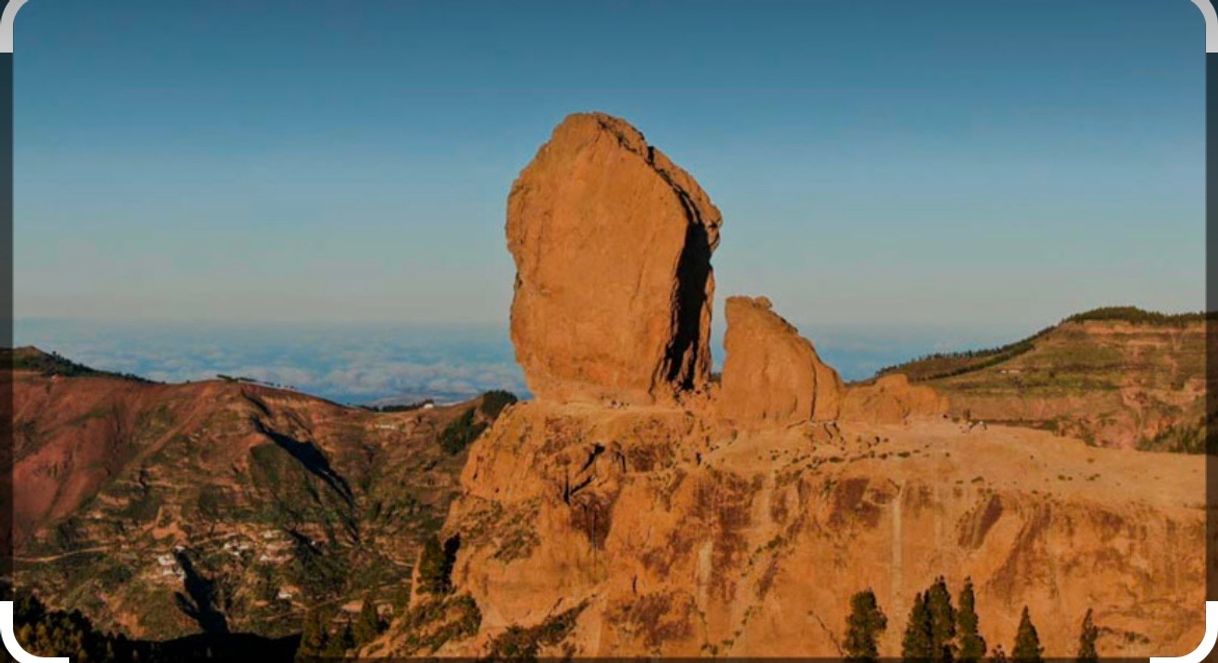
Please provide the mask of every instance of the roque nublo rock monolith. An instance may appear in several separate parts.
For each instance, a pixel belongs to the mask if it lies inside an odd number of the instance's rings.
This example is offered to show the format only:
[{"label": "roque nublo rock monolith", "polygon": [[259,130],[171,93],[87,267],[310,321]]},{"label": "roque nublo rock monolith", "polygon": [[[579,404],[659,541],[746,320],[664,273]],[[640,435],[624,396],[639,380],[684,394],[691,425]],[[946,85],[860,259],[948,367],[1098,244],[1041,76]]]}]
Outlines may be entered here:
[{"label": "roque nublo rock monolith", "polygon": [[718,401],[721,415],[744,424],[788,425],[813,420],[837,419],[844,385],[836,372],[820,360],[810,341],[799,335],[795,327],[771,310],[771,302],[767,298],[729,297],[726,302],[727,329],[725,339],[726,356]]},{"label": "roque nublo rock monolith", "polygon": [[646,142],[642,134],[623,120],[600,113],[567,116],[514,183],[508,201],[506,235],[518,271],[511,314],[511,337],[530,390],[541,399],[611,401],[634,403],[668,402],[681,392],[706,384],[710,369],[709,336],[714,283],[709,259],[718,242],[721,214],[691,176]]},{"label": "roque nublo rock monolith", "polygon": [[[718,385],[709,380],[708,333],[712,287],[709,257],[718,240],[719,214],[693,180],[648,145],[633,127],[606,115],[569,116],[521,175],[508,198],[508,244],[519,268],[512,317],[512,339],[535,399],[512,405],[470,446],[458,494],[437,540],[459,542],[446,593],[416,598],[361,655],[505,658],[522,651],[542,657],[843,657],[853,594],[870,588],[889,619],[901,619],[933,579],[943,576],[953,592],[972,579],[983,636],[993,643],[1014,641],[1022,605],[1034,615],[1046,656],[1065,657],[1075,650],[1080,618],[1091,610],[1104,632],[1098,647],[1105,657],[1172,654],[1193,648],[1204,625],[1196,619],[1204,590],[1204,462],[1194,457],[1095,448],[1055,431],[982,424],[943,415],[950,404],[934,389],[897,374],[848,387],[765,298],[732,297],[727,302],[726,362]],[[879,652],[889,658],[902,651],[902,624],[878,635]],[[1150,464],[1171,480],[1145,492],[1129,490]]]}]

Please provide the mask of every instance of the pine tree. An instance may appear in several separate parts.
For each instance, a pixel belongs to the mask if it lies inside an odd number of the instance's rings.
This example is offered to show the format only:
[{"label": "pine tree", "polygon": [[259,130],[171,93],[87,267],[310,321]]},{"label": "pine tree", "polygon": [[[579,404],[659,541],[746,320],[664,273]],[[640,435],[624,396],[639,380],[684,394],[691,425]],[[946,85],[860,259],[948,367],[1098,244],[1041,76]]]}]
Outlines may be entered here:
[{"label": "pine tree", "polygon": [[326,620],[320,609],[312,609],[307,612],[304,619],[301,637],[296,656],[298,660],[318,656],[326,648],[328,636]]},{"label": "pine tree", "polygon": [[370,594],[366,594],[362,606],[355,623],[353,633],[356,644],[362,646],[374,640],[380,635],[382,627],[376,607]]},{"label": "pine tree", "polygon": [[1042,663],[1041,655],[1043,650],[1040,644],[1036,629],[1031,621],[1028,607],[1024,606],[1012,653],[1012,660],[1027,663]]},{"label": "pine tree", "polygon": [[337,638],[341,644],[344,651],[355,649],[356,645],[354,638],[351,620],[348,618],[345,623],[343,628],[339,633]]},{"label": "pine tree", "polygon": [[418,573],[419,591],[423,593],[436,594],[443,594],[449,591],[450,585],[445,552],[438,538],[433,536],[427,538],[420,556]]},{"label": "pine tree", "polygon": [[930,660],[932,653],[932,626],[931,615],[927,606],[927,597],[920,592],[915,599],[909,615],[902,643],[902,656],[905,660],[916,661],[925,661]]},{"label": "pine tree", "polygon": [[1081,663],[1094,663],[1098,662],[1098,653],[1096,647],[1096,642],[1098,638],[1099,632],[1098,628],[1094,625],[1092,609],[1088,609],[1082,622],[1077,656],[1077,660]]},{"label": "pine tree", "polygon": [[341,630],[327,640],[326,644],[321,653],[322,656],[328,658],[343,658],[350,649],[354,648],[355,644],[349,619]]},{"label": "pine tree", "polygon": [[887,628],[887,618],[879,607],[873,591],[868,589],[851,596],[851,613],[847,620],[847,632],[845,646],[847,660],[860,661],[878,661],[877,636]]},{"label": "pine tree", "polygon": [[951,596],[943,576],[939,576],[926,593],[926,605],[931,617],[931,659],[938,661],[948,661],[952,660],[955,650],[954,640],[956,632],[956,612],[952,605]]},{"label": "pine tree", "polygon": [[973,585],[970,578],[966,578],[960,597],[960,605],[957,615],[957,633],[959,637],[959,660],[966,663],[975,663],[983,658],[987,649],[987,644],[984,638],[979,634],[979,618],[975,610],[975,597]]},{"label": "pine tree", "polygon": [[1001,645],[997,645],[992,655],[991,659],[992,663],[1007,663],[1008,659]]}]

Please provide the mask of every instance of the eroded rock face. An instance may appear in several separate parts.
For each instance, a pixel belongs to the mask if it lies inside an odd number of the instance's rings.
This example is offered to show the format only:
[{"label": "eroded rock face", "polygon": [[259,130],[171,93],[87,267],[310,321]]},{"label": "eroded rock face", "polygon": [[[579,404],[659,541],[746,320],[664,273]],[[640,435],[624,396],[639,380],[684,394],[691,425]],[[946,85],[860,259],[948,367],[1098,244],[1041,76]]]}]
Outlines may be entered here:
[{"label": "eroded rock face", "polygon": [[767,298],[729,297],[726,303],[727,332],[725,338],[726,358],[722,376],[719,412],[726,418],[742,422],[778,425],[789,425],[811,420],[829,420],[837,418],[841,403],[842,382],[836,371],[821,362],[810,342],[798,334],[797,329],[771,310],[771,303]]},{"label": "eroded rock face", "polygon": [[[1028,605],[1048,659],[1074,656],[1081,618],[1091,608],[1102,631],[1098,649],[1105,658],[1179,654],[1193,649],[1203,629],[1196,607],[1203,602],[1204,586],[1204,459],[1194,456],[1099,449],[1043,431],[1003,427],[971,428],[938,417],[909,426],[851,421],[740,432],[735,427],[672,408],[603,408],[533,401],[510,408],[472,448],[442,536],[460,535],[462,543],[453,574],[454,595],[470,597],[482,615],[475,634],[442,642],[438,656],[483,656],[515,626],[554,634],[538,641],[541,657],[621,656],[840,657],[852,593],[871,587],[890,621],[878,644],[882,657],[900,655],[901,637],[914,597],[942,574],[957,597],[965,578],[973,579],[983,637],[1010,652],[1022,605]],[[382,651],[396,655],[417,633],[403,617],[388,629]],[[1129,491],[1151,461],[1174,481],[1153,492]]]},{"label": "eroded rock face", "polygon": [[713,284],[710,257],[718,242],[721,214],[698,184],[625,121],[603,114],[575,114],[565,119],[514,183],[508,201],[506,235],[517,269],[510,333],[530,390],[539,398],[557,400],[614,400],[633,403],[666,402],[679,392],[703,386],[710,375],[709,335]]},{"label": "eroded rock face", "polygon": [[911,384],[906,375],[897,373],[881,376],[872,383],[850,387],[843,396],[840,415],[842,419],[888,423],[902,423],[914,418],[940,417],[949,410],[948,399],[929,386]]}]

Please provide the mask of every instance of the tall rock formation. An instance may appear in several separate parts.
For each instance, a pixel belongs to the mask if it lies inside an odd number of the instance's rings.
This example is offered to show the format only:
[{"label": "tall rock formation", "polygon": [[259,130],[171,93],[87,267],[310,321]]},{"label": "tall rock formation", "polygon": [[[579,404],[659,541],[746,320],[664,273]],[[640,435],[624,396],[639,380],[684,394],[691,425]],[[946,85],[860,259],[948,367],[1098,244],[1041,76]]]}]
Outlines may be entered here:
[{"label": "tall rock formation", "polygon": [[646,141],[641,133],[624,121],[604,114],[573,114],[563,121],[514,183],[508,201],[506,235],[517,269],[510,333],[530,390],[541,400],[613,400],[632,403],[668,402],[679,392],[704,386],[710,374],[709,335],[713,285],[710,257],[719,240],[720,213],[694,179]]},{"label": "tall rock formation", "polygon": [[[457,545],[445,593],[417,599],[362,655],[489,657],[842,657],[852,594],[870,588],[893,625],[879,637],[879,652],[889,658],[901,651],[902,620],[918,594],[943,575],[954,592],[971,578],[984,638],[1010,647],[1022,605],[1033,613],[1047,659],[1073,655],[1083,614],[1093,610],[1103,656],[1171,655],[1190,650],[1200,638],[1205,569],[1204,458],[1098,449],[1048,431],[961,422],[941,416],[946,404],[936,392],[894,376],[845,392],[840,379],[764,298],[728,299],[726,361],[720,387],[670,404],[673,396],[708,379],[707,335],[711,297],[709,256],[717,241],[718,213],[691,179],[651,148],[625,123],[601,114],[568,117],[519,178],[509,200],[508,238],[519,271],[512,314],[512,338],[536,400],[511,407],[472,445],[441,536]],[[650,407],[614,407],[566,400],[659,403]],[[1154,490],[1132,490],[1154,465]]]},{"label": "tall rock formation", "polygon": [[836,371],[821,362],[810,342],[798,334],[797,329],[771,310],[771,303],[767,298],[729,297],[726,303],[727,332],[725,338],[726,359],[723,371],[719,410],[724,417],[742,423],[769,425],[790,425],[812,420],[836,420],[840,408],[843,385]]}]

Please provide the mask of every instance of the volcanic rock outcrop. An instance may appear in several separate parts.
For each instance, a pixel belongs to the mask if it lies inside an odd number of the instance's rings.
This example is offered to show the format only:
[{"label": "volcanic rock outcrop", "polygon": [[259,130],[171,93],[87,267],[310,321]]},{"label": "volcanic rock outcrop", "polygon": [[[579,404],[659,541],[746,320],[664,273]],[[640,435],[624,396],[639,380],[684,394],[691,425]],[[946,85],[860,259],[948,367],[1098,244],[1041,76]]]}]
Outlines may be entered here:
[{"label": "volcanic rock outcrop", "polygon": [[907,375],[895,373],[878,377],[873,383],[853,386],[847,390],[842,400],[840,415],[842,419],[871,421],[878,423],[901,423],[913,418],[938,417],[947,412],[949,407],[948,399],[931,387],[911,384]]},{"label": "volcanic rock outcrop", "polygon": [[[435,641],[437,655],[484,656],[526,636],[541,646],[540,656],[718,656],[841,657],[851,594],[871,587],[890,621],[879,643],[882,656],[895,658],[913,599],[941,574],[955,593],[971,577],[984,638],[1010,651],[1023,604],[1032,612],[1047,658],[1073,656],[1081,617],[1091,608],[1103,632],[1098,646],[1103,656],[1173,655],[1191,650],[1201,638],[1204,591],[1204,460],[1198,457],[1094,448],[1051,432],[1000,426],[973,429],[940,417],[909,425],[846,421],[743,432],[677,408],[605,408],[535,401],[512,407],[472,448],[442,535],[462,540],[453,572],[454,595],[477,604],[481,618],[474,635]],[[423,603],[389,629],[378,654],[429,655],[432,649],[414,649],[428,628],[413,625],[432,609]],[[1168,483],[1137,491],[1150,462]]]},{"label": "volcanic rock outcrop", "polygon": [[811,420],[830,420],[838,417],[843,386],[837,372],[821,362],[810,342],[798,334],[797,329],[772,310],[768,298],[729,297],[726,302],[727,331],[725,338],[726,359],[723,370],[719,398],[721,415],[735,421],[779,425],[789,425]]},{"label": "volcanic rock outcrop", "polygon": [[[536,400],[512,406],[472,446],[440,537],[460,542],[440,591],[419,599],[361,654],[376,656],[570,657],[699,656],[842,657],[852,594],[871,588],[891,623],[877,643],[882,656],[896,656],[915,597],[941,575],[955,592],[970,578],[983,635],[1009,649],[1024,605],[1034,617],[1047,658],[1074,654],[1081,618],[1090,611],[1100,629],[1099,651],[1105,656],[1171,655],[1193,649],[1203,629],[1205,511],[1203,459],[1094,448],[1053,432],[943,418],[946,404],[936,392],[897,375],[845,391],[840,379],[764,298],[728,299],[726,360],[720,384],[688,395],[708,380],[707,338],[712,287],[708,258],[717,241],[719,215],[696,184],[620,120],[601,115],[574,115],[562,123],[515,184],[509,201],[508,238],[519,271],[511,320],[513,341]],[[1156,481],[1153,491],[1132,489],[1147,479]],[[650,404],[629,408],[595,400]]]},{"label": "volcanic rock outcrop", "polygon": [[633,403],[669,402],[679,392],[704,386],[710,374],[709,333],[714,282],[709,259],[718,242],[721,214],[695,180],[646,141],[641,133],[622,120],[603,114],[574,114],[565,119],[514,183],[508,201],[506,235],[517,269],[510,333],[530,390],[540,399],[614,401]]}]

